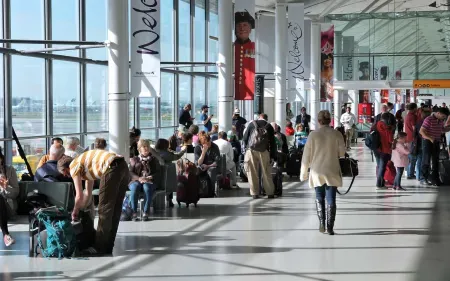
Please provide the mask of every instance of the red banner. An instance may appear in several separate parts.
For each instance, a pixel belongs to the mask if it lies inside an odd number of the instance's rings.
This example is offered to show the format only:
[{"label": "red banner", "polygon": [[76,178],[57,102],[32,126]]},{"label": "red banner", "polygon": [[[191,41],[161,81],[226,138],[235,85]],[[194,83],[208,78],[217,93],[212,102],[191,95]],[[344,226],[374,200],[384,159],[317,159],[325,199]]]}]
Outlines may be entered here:
[{"label": "red banner", "polygon": [[235,100],[254,100],[255,84],[255,43],[251,41],[249,37],[251,32],[255,27],[255,19],[246,11],[235,13],[235,31],[236,39],[234,43],[235,65],[234,63],[235,72]]},{"label": "red banner", "polygon": [[334,61],[334,25],[329,26],[322,24],[321,37],[321,75],[320,98],[321,102],[333,101],[334,91],[333,89],[334,79],[333,65]]}]

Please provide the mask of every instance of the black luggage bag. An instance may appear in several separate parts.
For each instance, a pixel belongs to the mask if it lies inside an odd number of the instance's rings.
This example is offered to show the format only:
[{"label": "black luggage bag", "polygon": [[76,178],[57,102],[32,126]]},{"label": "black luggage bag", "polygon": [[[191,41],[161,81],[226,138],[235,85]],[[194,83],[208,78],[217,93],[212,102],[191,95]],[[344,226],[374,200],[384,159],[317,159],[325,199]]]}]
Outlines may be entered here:
[{"label": "black luggage bag", "polygon": [[440,160],[439,163],[438,171],[439,175],[439,178],[443,186],[444,185],[449,185],[450,187],[450,160]]},{"label": "black luggage bag", "polygon": [[286,165],[286,173],[291,177],[296,176],[294,177],[298,177],[300,176],[300,172],[302,156],[303,152],[299,149],[291,149]]}]

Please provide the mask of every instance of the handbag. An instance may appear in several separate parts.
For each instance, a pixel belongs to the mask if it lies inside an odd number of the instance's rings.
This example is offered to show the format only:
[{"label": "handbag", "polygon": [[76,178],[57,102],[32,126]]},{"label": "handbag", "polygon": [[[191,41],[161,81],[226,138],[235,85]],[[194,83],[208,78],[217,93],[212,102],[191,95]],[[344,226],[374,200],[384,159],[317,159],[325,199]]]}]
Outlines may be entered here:
[{"label": "handbag", "polygon": [[439,153],[439,159],[440,161],[444,161],[449,159],[449,153],[447,149],[447,146],[445,142],[442,142],[442,147]]},{"label": "handbag", "polygon": [[342,193],[337,190],[337,193],[341,195],[346,195],[351,189],[355,179],[358,175],[359,173],[358,162],[359,161],[352,158],[351,159],[347,153],[344,158],[340,158],[339,161],[340,164],[342,177],[351,177],[352,179],[349,187],[345,193]]}]

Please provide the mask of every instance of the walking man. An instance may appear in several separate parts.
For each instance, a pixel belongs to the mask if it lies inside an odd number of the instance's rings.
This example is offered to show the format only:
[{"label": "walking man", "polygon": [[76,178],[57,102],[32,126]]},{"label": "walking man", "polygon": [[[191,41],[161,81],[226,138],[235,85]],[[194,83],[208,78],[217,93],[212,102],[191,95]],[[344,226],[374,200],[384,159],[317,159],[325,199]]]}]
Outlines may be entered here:
[{"label": "walking man", "polygon": [[351,141],[353,137],[354,131],[353,127],[356,123],[356,119],[355,115],[351,112],[351,107],[347,107],[346,109],[346,113],[344,113],[341,117],[340,121],[344,126],[345,132],[345,136],[346,150],[350,150]]}]

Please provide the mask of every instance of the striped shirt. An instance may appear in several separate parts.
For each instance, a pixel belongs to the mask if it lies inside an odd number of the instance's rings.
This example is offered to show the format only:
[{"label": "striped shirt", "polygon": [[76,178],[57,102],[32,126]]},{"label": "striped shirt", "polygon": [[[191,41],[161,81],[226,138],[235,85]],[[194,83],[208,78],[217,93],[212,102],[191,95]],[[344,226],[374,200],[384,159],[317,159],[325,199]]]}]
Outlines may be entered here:
[{"label": "striped shirt", "polygon": [[90,150],[83,153],[73,160],[70,166],[70,173],[72,177],[79,175],[84,180],[91,180],[100,179],[104,175],[111,164],[114,160],[120,158],[117,154],[104,150]]},{"label": "striped shirt", "polygon": [[423,120],[422,128],[424,128],[428,134],[430,136],[435,140],[440,141],[442,137],[442,133],[444,132],[444,124],[445,122],[436,118],[434,114],[433,114]]}]

